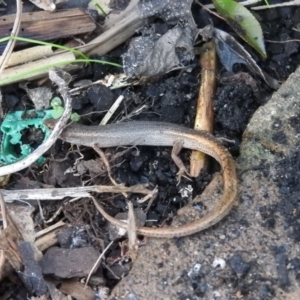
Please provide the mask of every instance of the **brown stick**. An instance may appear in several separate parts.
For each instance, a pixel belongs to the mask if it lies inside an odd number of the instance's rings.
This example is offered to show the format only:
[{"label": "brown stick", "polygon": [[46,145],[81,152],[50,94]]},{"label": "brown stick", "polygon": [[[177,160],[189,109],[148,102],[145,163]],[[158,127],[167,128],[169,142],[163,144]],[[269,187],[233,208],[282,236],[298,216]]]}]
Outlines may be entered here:
[{"label": "brown stick", "polygon": [[[215,89],[216,69],[216,54],[215,45],[213,41],[211,41],[206,43],[203,47],[204,51],[202,53],[200,57],[200,65],[202,69],[201,78],[201,84],[198,98],[197,109],[194,128],[198,130],[204,130],[212,132],[213,128],[213,111],[212,102],[214,94]],[[204,168],[206,160],[205,158],[205,154],[197,151],[193,151],[191,155],[190,162],[190,176],[197,177],[200,173],[200,171]]]}]

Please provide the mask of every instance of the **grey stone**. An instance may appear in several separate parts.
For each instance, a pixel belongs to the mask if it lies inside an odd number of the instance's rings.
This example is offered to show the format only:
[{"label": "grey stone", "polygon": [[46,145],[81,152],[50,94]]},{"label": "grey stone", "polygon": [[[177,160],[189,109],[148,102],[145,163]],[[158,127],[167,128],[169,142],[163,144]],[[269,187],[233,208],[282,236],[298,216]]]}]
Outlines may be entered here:
[{"label": "grey stone", "polygon": [[[39,261],[42,271],[44,275],[51,275],[55,276],[59,278],[63,278],[84,277],[88,275],[98,258],[100,254],[92,247],[88,247],[73,249],[66,249],[57,247],[53,247],[48,249],[43,258]],[[96,267],[95,271],[98,269]]]}]

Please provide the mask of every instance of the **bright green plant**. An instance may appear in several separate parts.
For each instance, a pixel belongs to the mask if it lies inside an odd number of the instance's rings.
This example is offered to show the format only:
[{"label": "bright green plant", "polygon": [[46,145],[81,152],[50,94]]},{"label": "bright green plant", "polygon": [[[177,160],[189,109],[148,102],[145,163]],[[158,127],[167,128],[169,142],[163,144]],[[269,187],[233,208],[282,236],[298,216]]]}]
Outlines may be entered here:
[{"label": "bright green plant", "polygon": [[72,60],[61,62],[45,65],[45,66],[33,69],[29,72],[23,72],[0,80],[0,86],[13,82],[20,79],[20,80],[25,76],[29,74],[34,75],[35,73],[39,73],[39,72],[48,70],[53,67],[59,67],[74,63],[96,63],[105,64],[117,67],[122,67],[122,66],[118,64],[100,60],[92,59],[75,59],[77,60]]},{"label": "bright green plant", "polygon": [[105,16],[107,16],[107,14],[101,6],[101,5],[94,0],[92,2],[99,11]]},{"label": "bright green plant", "polygon": [[255,49],[264,57],[267,57],[264,42],[263,33],[261,27],[259,23],[250,11],[242,5],[237,2],[233,0],[212,0],[218,13],[222,16],[237,34]]},{"label": "bright green plant", "polygon": [[14,82],[23,78],[28,75],[33,75],[40,72],[48,70],[53,67],[59,67],[74,63],[97,63],[109,65],[116,67],[122,67],[122,65],[106,61],[94,59],[89,59],[86,55],[79,51],[75,49],[47,42],[31,39],[19,37],[15,37],[11,36],[13,37],[8,37],[0,39],[0,42],[4,42],[13,39],[41,45],[44,45],[53,47],[72,52],[77,55],[81,57],[81,59],[78,59],[54,63],[50,64],[30,70],[30,72],[23,72],[0,80],[0,86]]},{"label": "bright green plant", "polygon": [[[58,97],[54,97],[51,101],[51,103],[50,104],[53,109],[52,112],[52,117],[55,119],[57,119],[61,117],[64,111],[64,107],[62,106],[62,102],[60,98]],[[76,113],[72,113],[70,118],[73,122],[77,122],[80,120],[80,116]]]},{"label": "bright green plant", "polygon": [[29,43],[41,45],[50,46],[54,48],[65,50],[73,53],[76,54],[84,59],[88,59],[88,58],[85,54],[78,50],[68,47],[61,45],[48,42],[27,38],[20,37],[16,36],[11,36],[3,38],[0,39],[0,43],[6,42],[10,40],[14,40],[21,41]]}]

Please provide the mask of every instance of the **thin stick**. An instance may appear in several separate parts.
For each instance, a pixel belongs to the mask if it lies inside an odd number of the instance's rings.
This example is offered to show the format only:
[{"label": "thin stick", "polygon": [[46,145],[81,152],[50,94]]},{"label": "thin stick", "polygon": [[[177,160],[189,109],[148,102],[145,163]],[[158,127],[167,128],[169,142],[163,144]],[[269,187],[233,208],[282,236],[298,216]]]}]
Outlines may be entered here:
[{"label": "thin stick", "polygon": [[6,205],[2,194],[0,190],[0,205],[2,217],[3,227],[3,229],[6,229],[8,225],[7,214]]},{"label": "thin stick", "polygon": [[106,125],[107,123],[115,112],[119,107],[124,98],[124,96],[122,95],[120,95],[111,107],[107,112],[105,116],[103,118],[100,123],[100,125]]},{"label": "thin stick", "polygon": [[128,246],[130,254],[130,257],[134,260],[136,259],[138,250],[138,245],[136,229],[136,219],[132,202],[128,202],[128,224],[127,228],[128,240]]},{"label": "thin stick", "polygon": [[293,39],[282,41],[269,40],[265,39],[266,42],[273,43],[282,43],[283,44],[291,42],[300,42],[300,40],[298,39]]},{"label": "thin stick", "polygon": [[5,268],[7,264],[6,265],[6,260],[4,252],[4,250],[0,250],[0,282],[2,281],[5,276],[4,271]]},{"label": "thin stick", "polygon": [[195,2],[205,10],[214,15],[218,18],[219,18],[225,21],[226,20],[217,13],[211,10],[212,7],[214,10],[214,6],[213,4],[209,5],[204,5],[197,0]]},{"label": "thin stick", "polygon": [[3,104],[3,99],[1,89],[0,91],[0,118],[3,119],[4,119],[5,115],[4,117],[2,102]]},{"label": "thin stick", "polygon": [[96,145],[93,146],[94,150],[95,150],[102,160],[102,161],[106,168],[109,178],[113,184],[113,185],[118,186],[117,182],[114,180],[111,174],[111,169],[110,164],[101,148]]},{"label": "thin stick", "polygon": [[[11,52],[12,53],[16,40],[14,39],[10,39],[2,55],[0,63],[0,77],[2,73],[2,72],[5,67],[7,62],[8,62]],[[16,0],[16,8],[17,6],[16,16],[13,28],[11,34],[11,36],[17,36],[19,32],[21,21],[22,8],[22,4],[21,0]]]},{"label": "thin stick", "polygon": [[103,251],[100,255],[99,257],[92,268],[88,276],[86,281],[85,286],[86,287],[93,272],[98,265],[100,261],[107,251],[111,246],[112,245],[114,241],[111,241],[109,244]]},{"label": "thin stick", "polygon": [[90,192],[103,193],[133,193],[148,194],[152,195],[152,191],[147,189],[147,184],[143,185],[137,185],[129,187],[121,186],[122,185],[114,186],[102,186],[104,185],[67,188],[56,188],[34,189],[12,190],[0,190],[4,198],[5,202],[10,202],[20,200],[60,200],[66,197],[77,198],[81,197],[82,198],[86,197],[90,197]]},{"label": "thin stick", "polygon": [[[196,115],[195,123],[194,128],[198,130],[204,130],[212,133],[213,127],[213,109],[212,102],[214,94],[215,89],[216,75],[216,51],[214,42],[210,41],[203,46],[204,51],[200,57],[200,63],[202,71],[201,74],[201,84],[199,92]],[[190,176],[197,177],[200,173],[200,171],[204,168],[206,160],[206,155],[200,152],[196,151],[192,151],[190,162]]]},{"label": "thin stick", "polygon": [[42,230],[38,231],[35,235],[35,240],[36,240],[40,237],[47,234],[55,229],[59,228],[66,225],[67,224],[61,221],[58,221],[58,222]]},{"label": "thin stick", "polygon": [[255,10],[259,10],[275,8],[279,7],[292,6],[300,5],[300,0],[295,0],[293,1],[287,2],[276,4],[266,5],[253,7],[250,9]]}]

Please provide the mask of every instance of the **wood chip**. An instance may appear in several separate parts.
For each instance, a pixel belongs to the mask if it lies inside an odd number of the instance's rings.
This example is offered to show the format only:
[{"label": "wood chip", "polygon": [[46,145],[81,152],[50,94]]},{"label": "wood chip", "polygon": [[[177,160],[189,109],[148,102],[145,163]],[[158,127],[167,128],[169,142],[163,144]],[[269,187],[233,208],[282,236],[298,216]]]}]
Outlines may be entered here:
[{"label": "wood chip", "polygon": [[[85,33],[92,32],[96,27],[96,26],[89,14],[78,8],[75,9],[59,10],[55,12],[41,11],[26,13],[22,14],[20,37],[29,38],[45,41],[46,40],[53,40]],[[0,19],[0,36],[9,36],[16,16],[13,13],[12,15],[2,16]],[[0,50],[4,50],[5,44],[2,44]],[[22,43],[17,42],[17,46]]]}]

